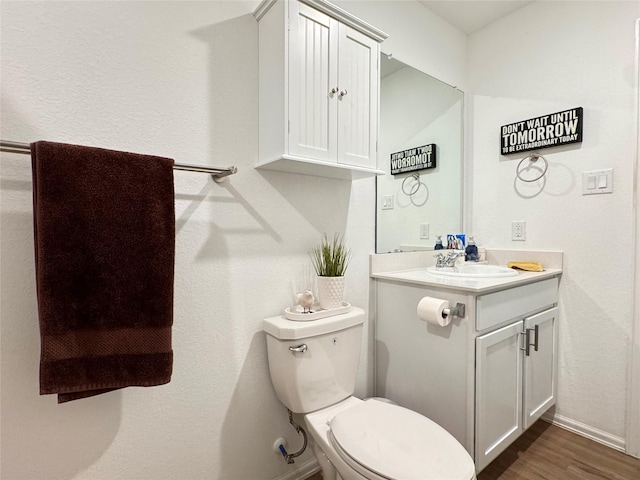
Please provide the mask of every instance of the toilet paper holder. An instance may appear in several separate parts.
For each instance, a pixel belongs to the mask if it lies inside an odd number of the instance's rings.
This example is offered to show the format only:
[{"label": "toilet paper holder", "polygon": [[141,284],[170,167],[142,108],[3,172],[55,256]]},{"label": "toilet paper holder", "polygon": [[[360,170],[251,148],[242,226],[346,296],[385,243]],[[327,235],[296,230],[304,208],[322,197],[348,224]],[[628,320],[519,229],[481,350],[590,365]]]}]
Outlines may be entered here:
[{"label": "toilet paper holder", "polygon": [[464,318],[466,309],[465,304],[457,302],[454,308],[445,308],[442,313],[442,317],[446,319],[449,315],[451,315],[455,317]]}]

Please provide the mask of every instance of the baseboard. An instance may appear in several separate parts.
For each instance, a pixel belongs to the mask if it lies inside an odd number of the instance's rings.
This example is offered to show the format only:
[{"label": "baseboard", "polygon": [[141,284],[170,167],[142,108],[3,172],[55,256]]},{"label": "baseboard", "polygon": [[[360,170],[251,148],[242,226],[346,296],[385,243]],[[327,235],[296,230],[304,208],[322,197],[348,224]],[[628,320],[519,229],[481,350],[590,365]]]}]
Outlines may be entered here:
[{"label": "baseboard", "polygon": [[282,475],[275,478],[272,480],[300,480],[305,479],[321,470],[320,467],[316,459],[314,458],[300,465],[294,470]]},{"label": "baseboard", "polygon": [[625,442],[624,438],[618,437],[605,432],[582,423],[557,414],[553,414],[547,411],[542,417],[542,419],[550,423],[587,438],[622,452],[625,453]]}]

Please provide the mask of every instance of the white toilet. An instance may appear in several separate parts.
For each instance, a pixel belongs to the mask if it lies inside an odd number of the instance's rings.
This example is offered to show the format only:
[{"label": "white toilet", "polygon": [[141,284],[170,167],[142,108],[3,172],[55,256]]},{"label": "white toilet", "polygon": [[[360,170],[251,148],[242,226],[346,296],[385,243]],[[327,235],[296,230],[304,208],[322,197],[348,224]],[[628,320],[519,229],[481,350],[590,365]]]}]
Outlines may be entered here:
[{"label": "white toilet", "polygon": [[271,379],[278,398],[292,412],[302,414],[311,435],[314,451],[322,470],[323,480],[475,480],[475,467],[472,459],[462,445],[442,427],[420,414],[399,406],[374,399],[364,401],[352,396],[358,367],[365,311],[355,307],[348,313],[305,322],[287,320],[283,316],[264,319]]}]

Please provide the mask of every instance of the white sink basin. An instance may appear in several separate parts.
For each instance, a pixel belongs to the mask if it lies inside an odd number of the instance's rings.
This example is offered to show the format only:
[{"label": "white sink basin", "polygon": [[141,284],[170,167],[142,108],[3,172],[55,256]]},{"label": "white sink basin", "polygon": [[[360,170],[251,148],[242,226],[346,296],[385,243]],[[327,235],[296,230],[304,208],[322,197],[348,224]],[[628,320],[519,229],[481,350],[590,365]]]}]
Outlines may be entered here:
[{"label": "white sink basin", "polygon": [[518,272],[510,268],[495,265],[479,264],[463,264],[455,267],[443,267],[445,268],[428,267],[427,272],[431,274],[450,277],[469,278],[487,278],[508,277],[517,276]]}]

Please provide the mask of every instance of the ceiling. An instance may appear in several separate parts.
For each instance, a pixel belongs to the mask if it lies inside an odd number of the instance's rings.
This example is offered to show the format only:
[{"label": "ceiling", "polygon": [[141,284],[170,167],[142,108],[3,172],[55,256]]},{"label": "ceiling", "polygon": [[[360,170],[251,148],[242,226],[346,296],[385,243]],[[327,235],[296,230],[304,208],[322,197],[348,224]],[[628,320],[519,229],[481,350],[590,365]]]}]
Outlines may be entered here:
[{"label": "ceiling", "polygon": [[473,33],[504,16],[534,1],[535,0],[418,0],[424,6],[443,19],[468,35]]}]

